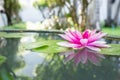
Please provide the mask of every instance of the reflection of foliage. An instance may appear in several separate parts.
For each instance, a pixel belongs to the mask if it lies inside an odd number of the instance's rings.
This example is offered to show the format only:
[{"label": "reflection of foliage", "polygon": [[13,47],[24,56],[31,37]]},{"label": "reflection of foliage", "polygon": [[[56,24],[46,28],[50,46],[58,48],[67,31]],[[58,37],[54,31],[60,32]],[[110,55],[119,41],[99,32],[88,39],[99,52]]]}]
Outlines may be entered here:
[{"label": "reflection of foliage", "polygon": [[4,63],[6,59],[6,57],[0,55],[0,65]]},{"label": "reflection of foliage", "polygon": [[19,76],[18,75],[17,80],[34,80],[30,78],[25,76]]},{"label": "reflection of foliage", "polygon": [[16,16],[16,20],[19,21],[18,13],[20,8],[21,8],[19,4],[18,0],[4,0],[4,6],[7,17],[8,20],[8,24],[11,25],[12,24],[12,20],[13,16]]},{"label": "reflection of foliage", "polygon": [[1,48],[0,49],[0,54],[6,56],[7,58],[6,62],[7,64],[8,65],[12,67],[14,66],[15,59],[14,61],[14,59],[16,55],[15,55],[18,50],[19,40],[20,39],[8,39],[10,38],[6,39],[7,41],[7,42],[6,46],[5,46]]},{"label": "reflection of foliage", "polygon": [[15,78],[16,76],[13,71],[14,69],[19,68],[24,65],[23,62],[24,61],[18,61],[18,56],[16,54],[18,50],[19,40],[21,39],[17,38],[6,38],[6,40],[7,44],[1,47],[0,50],[0,55],[2,55],[6,57],[6,62],[5,60],[4,64],[1,65],[0,72],[1,73],[0,76],[1,79],[0,80],[14,80],[13,77]]},{"label": "reflection of foliage", "polygon": [[119,61],[118,63],[118,58],[116,57],[112,57],[108,56],[106,60],[104,60],[101,66],[97,66],[97,67],[93,65],[89,64],[88,65],[84,65],[80,64],[78,67],[72,66],[74,65],[70,63],[64,64],[63,63],[62,59],[57,55],[55,54],[52,58],[51,60],[47,61],[46,60],[43,64],[39,65],[36,71],[37,75],[34,79],[35,80],[119,80],[120,75],[119,77],[118,75],[119,75],[118,71],[119,67],[118,65]]},{"label": "reflection of foliage", "polygon": [[9,73],[3,66],[1,69],[0,67],[0,80],[14,80],[11,74],[10,75],[10,71]]},{"label": "reflection of foliage", "polygon": [[48,6],[49,7],[62,6],[60,7],[64,6],[66,1],[69,2],[71,1],[69,0],[35,0],[37,1],[33,4],[37,7],[38,6],[44,7]]}]

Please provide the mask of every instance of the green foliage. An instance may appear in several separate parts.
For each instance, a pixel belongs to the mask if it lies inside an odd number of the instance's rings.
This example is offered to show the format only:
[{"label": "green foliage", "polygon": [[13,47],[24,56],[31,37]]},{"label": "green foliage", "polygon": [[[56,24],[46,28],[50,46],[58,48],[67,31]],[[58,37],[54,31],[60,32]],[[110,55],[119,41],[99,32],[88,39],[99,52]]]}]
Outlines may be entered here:
[{"label": "green foliage", "polygon": [[20,19],[18,15],[19,11],[21,8],[21,7],[18,0],[4,0],[4,7],[7,17],[9,26],[10,25],[14,24],[13,23],[13,19],[12,21],[13,17],[14,15],[16,18],[15,22],[16,20],[16,22],[20,21]]},{"label": "green foliage", "polygon": [[17,37],[15,38],[5,38],[6,42],[7,42],[4,46],[0,47],[0,55],[7,57],[6,58],[5,62],[3,62],[5,63],[0,66],[0,80],[16,80],[18,79],[15,79],[15,75],[13,71],[14,70],[20,68],[21,68],[21,65],[23,68],[23,60],[21,60],[20,56],[17,55],[17,54],[19,47],[19,40],[21,40]]},{"label": "green foliage", "polygon": [[103,48],[101,53],[107,55],[115,55],[113,56],[117,55],[115,56],[120,56],[120,44],[109,44],[112,46],[109,48]]},{"label": "green foliage", "polygon": [[0,65],[2,65],[5,61],[6,59],[7,58],[1,55],[0,56]]},{"label": "green foliage", "polygon": [[59,6],[63,6],[64,5],[66,1],[70,1],[68,0],[64,1],[66,0],[36,0],[36,3],[35,1],[34,6],[47,7]]},{"label": "green foliage", "polygon": [[14,24],[9,26],[2,27],[4,28],[1,28],[6,30],[7,28],[7,30],[16,29],[20,29],[18,30],[22,29],[26,29],[26,24],[24,23],[16,23],[18,24]]},{"label": "green foliage", "polygon": [[0,69],[0,80],[14,80],[13,76],[4,68]]},{"label": "green foliage", "polygon": [[36,42],[28,44],[26,44],[23,46],[27,49],[32,49],[32,51],[43,53],[56,53],[63,52],[69,50],[67,48],[61,47],[58,45],[56,44],[62,40],[49,40],[39,39],[41,40],[37,40]]},{"label": "green foliage", "polygon": [[120,35],[120,27],[115,27],[117,28],[102,28],[102,31],[108,33],[110,35],[116,35],[120,36],[119,33]]},{"label": "green foliage", "polygon": [[36,41],[38,42],[26,43],[22,44],[23,48],[28,49],[33,49],[46,46],[48,45],[46,44],[45,43],[41,41]]},{"label": "green foliage", "polygon": [[0,37],[9,38],[20,38],[25,36],[25,34],[21,33],[10,33],[0,32]]},{"label": "green foliage", "polygon": [[19,76],[18,75],[17,80],[33,80],[33,79],[26,76]]},{"label": "green foliage", "polygon": [[[62,19],[66,20],[60,23],[64,24],[65,21],[67,24],[67,26],[71,27],[75,26],[73,27],[77,29],[83,30],[87,27],[86,25],[87,21],[86,23],[87,19],[87,13],[86,11],[88,7],[89,3],[90,2],[93,0],[87,1],[89,0],[36,0],[36,3],[35,1],[34,6],[38,8],[41,12],[43,15],[43,17],[45,17],[44,14],[44,9],[46,9],[46,6],[48,8],[50,12],[48,13],[49,15],[47,16],[52,17],[56,16],[60,18],[58,19],[64,20]],[[71,18],[73,19],[71,19],[74,24],[72,25],[67,21],[69,17]],[[79,13],[79,5],[81,5],[81,11],[83,12]],[[80,15],[82,20],[80,24],[79,21],[79,17]],[[79,29],[82,28],[84,29]],[[49,14],[50,13],[52,14]],[[62,28],[62,25],[61,26]]]},{"label": "green foliage", "polygon": [[[41,40],[37,40],[37,41],[32,43],[26,44],[23,45],[25,49],[30,49],[36,52],[45,53],[55,53],[64,52],[68,50],[69,50],[69,48],[61,47],[58,45],[57,44],[57,43],[63,41],[61,40],[49,40],[39,39]],[[118,44],[108,44],[112,47],[108,48],[103,48],[101,52],[100,53],[107,55],[115,55],[113,56],[117,55],[120,55],[120,48],[119,50],[120,45]]]},{"label": "green foliage", "polygon": [[46,1],[44,0],[36,0],[33,5],[36,7],[42,6],[40,7],[46,7],[48,5]]}]

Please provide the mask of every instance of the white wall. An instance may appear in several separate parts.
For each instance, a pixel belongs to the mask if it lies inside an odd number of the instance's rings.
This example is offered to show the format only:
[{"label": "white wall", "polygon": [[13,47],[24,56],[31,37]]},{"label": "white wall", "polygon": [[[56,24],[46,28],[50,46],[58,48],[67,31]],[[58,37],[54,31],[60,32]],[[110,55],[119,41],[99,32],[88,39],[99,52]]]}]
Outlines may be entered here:
[{"label": "white wall", "polygon": [[[0,13],[0,28],[2,28],[2,27],[7,25],[7,21],[6,14],[2,13]],[[4,5],[4,1],[2,0],[0,0],[0,10],[4,10],[3,5]]]},{"label": "white wall", "polygon": [[99,0],[100,4],[100,21],[104,21],[107,17],[107,6],[106,6],[107,4],[107,0]]},{"label": "white wall", "polygon": [[19,1],[23,8],[22,9],[19,14],[22,20],[22,21],[26,22],[27,21],[35,22],[43,20],[43,19],[39,10],[33,7],[33,5],[32,5],[34,0],[19,0]]},{"label": "white wall", "polygon": [[1,28],[7,25],[7,19],[5,14],[4,13],[0,13],[0,28]]}]

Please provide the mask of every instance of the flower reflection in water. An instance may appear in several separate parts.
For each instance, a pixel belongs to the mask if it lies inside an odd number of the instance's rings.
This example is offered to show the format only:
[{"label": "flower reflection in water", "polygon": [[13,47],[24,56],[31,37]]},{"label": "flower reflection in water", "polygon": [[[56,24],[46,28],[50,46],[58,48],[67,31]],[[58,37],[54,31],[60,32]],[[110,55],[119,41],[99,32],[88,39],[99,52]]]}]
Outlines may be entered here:
[{"label": "flower reflection in water", "polygon": [[100,60],[104,58],[104,56],[98,52],[102,51],[101,50],[101,48],[106,48],[111,46],[107,45],[106,44],[104,41],[100,41],[101,38],[106,35],[106,33],[98,32],[97,34],[96,30],[92,31],[90,30],[86,30],[82,33],[81,33],[78,31],[77,30],[73,31],[69,30],[70,31],[65,32],[65,34],[60,34],[61,37],[67,41],[65,42],[59,42],[58,45],[65,47],[72,48],[73,50],[73,51],[61,53],[66,56],[65,61],[70,61],[68,60],[74,59],[76,65],[78,65],[79,62],[82,62],[84,64],[88,62],[88,60],[94,64],[97,65],[99,64]]}]

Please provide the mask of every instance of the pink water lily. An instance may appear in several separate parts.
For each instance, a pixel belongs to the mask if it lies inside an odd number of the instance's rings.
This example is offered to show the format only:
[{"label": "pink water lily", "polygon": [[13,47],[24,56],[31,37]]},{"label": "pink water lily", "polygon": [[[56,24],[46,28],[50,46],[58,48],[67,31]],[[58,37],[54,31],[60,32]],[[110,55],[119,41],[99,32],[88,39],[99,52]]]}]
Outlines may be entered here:
[{"label": "pink water lily", "polygon": [[106,44],[104,41],[100,41],[101,38],[106,35],[106,33],[98,32],[97,34],[96,30],[92,31],[91,30],[87,30],[82,33],[81,33],[78,31],[77,30],[73,31],[69,30],[70,31],[65,32],[65,34],[60,34],[61,37],[67,41],[63,42],[59,42],[58,45],[65,47],[73,48],[76,51],[72,52],[66,52],[62,54],[66,55],[65,61],[70,61],[68,60],[74,59],[74,60],[77,65],[80,61],[81,62],[84,64],[88,62],[88,60],[94,64],[97,65],[101,59],[101,58],[105,58],[104,57],[103,55],[99,53],[101,49],[102,48],[106,48],[111,46],[107,45]]}]

